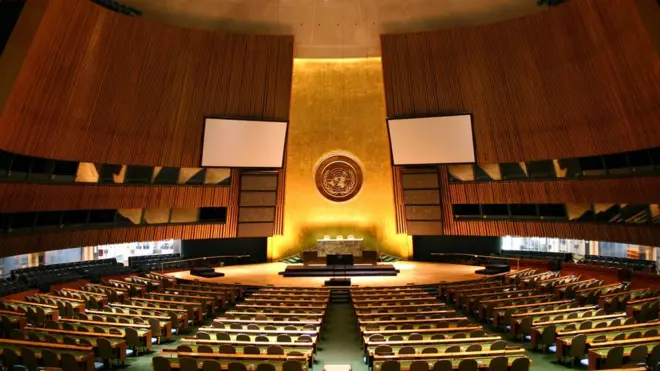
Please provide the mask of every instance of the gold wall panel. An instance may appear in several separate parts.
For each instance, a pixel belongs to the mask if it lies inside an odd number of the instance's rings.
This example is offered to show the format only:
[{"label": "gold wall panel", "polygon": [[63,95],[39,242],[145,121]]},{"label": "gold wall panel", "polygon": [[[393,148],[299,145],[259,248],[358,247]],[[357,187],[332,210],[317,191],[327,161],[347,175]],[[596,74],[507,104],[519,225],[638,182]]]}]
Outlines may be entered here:
[{"label": "gold wall panel", "polygon": [[[294,60],[290,118],[288,133],[285,186],[284,227],[283,235],[272,237],[269,241],[269,259],[276,259],[290,255],[312,247],[316,239],[328,235],[351,235],[364,238],[367,247],[402,257],[411,256],[411,242],[406,234],[397,234],[389,141],[387,131],[381,59],[326,60]],[[314,168],[320,159],[334,152],[345,152],[358,160],[363,170],[364,181],[360,193],[349,201],[337,203],[324,198],[315,187]]]}]

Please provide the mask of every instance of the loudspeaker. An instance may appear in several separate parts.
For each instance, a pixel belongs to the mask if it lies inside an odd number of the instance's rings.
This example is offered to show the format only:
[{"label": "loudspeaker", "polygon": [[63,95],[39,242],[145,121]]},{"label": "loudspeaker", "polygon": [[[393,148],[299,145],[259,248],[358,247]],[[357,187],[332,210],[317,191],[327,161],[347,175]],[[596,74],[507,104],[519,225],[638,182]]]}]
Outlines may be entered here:
[{"label": "loudspeaker", "polygon": [[330,279],[325,281],[325,286],[351,286],[351,282],[350,278],[332,278]]}]

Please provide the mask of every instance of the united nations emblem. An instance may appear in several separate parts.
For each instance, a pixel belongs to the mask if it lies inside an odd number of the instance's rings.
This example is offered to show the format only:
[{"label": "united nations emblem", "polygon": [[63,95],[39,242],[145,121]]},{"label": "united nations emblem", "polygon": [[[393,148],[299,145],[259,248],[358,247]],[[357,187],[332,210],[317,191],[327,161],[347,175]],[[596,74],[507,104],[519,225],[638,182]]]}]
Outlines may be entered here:
[{"label": "united nations emblem", "polygon": [[315,180],[317,188],[323,196],[332,201],[339,202],[348,201],[357,195],[362,187],[363,179],[363,174],[360,165],[352,158],[345,155],[333,155],[323,159],[317,166],[315,173]]}]

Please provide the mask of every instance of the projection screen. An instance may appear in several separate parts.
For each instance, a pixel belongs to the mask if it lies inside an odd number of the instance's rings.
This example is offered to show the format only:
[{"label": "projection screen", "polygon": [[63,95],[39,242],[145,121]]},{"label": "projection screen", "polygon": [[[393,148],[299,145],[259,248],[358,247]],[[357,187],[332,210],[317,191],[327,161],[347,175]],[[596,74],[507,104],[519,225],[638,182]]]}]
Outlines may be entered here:
[{"label": "projection screen", "polygon": [[475,155],[472,127],[472,118],[470,114],[446,116],[404,119],[388,119],[388,128],[394,165],[450,164],[461,163],[475,163]]},{"label": "projection screen", "polygon": [[277,168],[282,167],[288,122],[238,120],[207,118],[205,122],[202,157],[202,167],[238,167]]}]

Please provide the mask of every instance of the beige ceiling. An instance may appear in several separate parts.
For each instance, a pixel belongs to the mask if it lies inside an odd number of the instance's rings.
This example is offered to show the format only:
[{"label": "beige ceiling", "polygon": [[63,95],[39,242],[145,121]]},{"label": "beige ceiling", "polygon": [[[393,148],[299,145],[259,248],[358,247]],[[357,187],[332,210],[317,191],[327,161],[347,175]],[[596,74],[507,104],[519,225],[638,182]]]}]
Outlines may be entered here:
[{"label": "beige ceiling", "polygon": [[121,0],[125,4],[142,10],[144,17],[179,26],[196,28],[223,29],[246,33],[291,34],[295,35],[295,56],[301,58],[338,58],[371,57],[380,55],[379,35],[385,33],[397,33],[489,23],[521,16],[544,10],[536,4],[536,0]]}]

